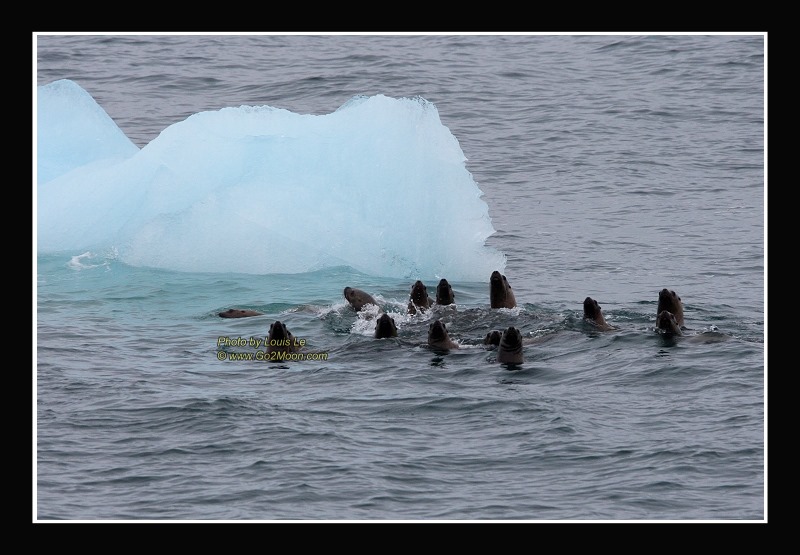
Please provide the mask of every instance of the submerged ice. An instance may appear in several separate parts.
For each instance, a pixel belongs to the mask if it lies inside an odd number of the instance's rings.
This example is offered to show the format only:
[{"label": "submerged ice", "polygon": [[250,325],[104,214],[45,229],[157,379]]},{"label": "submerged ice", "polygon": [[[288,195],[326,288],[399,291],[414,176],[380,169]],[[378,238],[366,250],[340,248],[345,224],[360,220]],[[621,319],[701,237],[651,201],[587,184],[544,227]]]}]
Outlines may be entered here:
[{"label": "submerged ice", "polygon": [[454,135],[442,124],[435,106],[421,98],[355,97],[330,115],[302,115],[267,106],[243,106],[198,113],[169,127],[144,148],[138,150],[87,92],[72,81],[61,80],[37,88],[37,236],[39,253],[114,248],[125,263],[180,271],[266,273],[300,273],[343,264],[370,275],[393,277],[445,276],[451,279],[482,281],[505,266],[505,256],[484,243],[494,231],[482,193],[465,166],[465,157]]}]

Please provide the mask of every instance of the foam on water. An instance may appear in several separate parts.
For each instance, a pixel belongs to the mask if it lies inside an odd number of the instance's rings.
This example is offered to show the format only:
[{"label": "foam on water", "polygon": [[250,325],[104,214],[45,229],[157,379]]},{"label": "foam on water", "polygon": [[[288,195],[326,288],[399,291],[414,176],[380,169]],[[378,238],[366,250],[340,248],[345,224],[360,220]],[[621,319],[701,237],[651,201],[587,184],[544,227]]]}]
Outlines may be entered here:
[{"label": "foam on water", "polygon": [[131,265],[200,272],[297,273],[344,265],[370,275],[409,278],[440,276],[468,281],[483,281],[494,270],[504,270],[506,256],[484,244],[494,230],[481,192],[465,165],[466,159],[454,135],[441,123],[436,106],[421,98],[355,97],[329,115],[303,115],[267,106],[245,106],[198,113],[165,129],[158,137],[139,151],[86,91],[72,81],[63,80],[38,87],[38,207],[37,236],[39,253],[116,247],[121,260]]},{"label": "foam on water", "polygon": [[[79,255],[73,256],[68,263],[68,267],[74,270],[82,270],[100,267],[110,268],[110,259],[107,257],[102,257],[96,253],[88,252],[88,251]],[[98,259],[102,259],[99,264],[92,263]]]},{"label": "foam on water", "polygon": [[406,313],[406,306],[394,301],[386,301],[376,298],[380,306],[369,304],[366,305],[357,313],[355,321],[351,325],[350,332],[353,334],[372,337],[374,334],[377,321],[380,316],[384,312],[394,319],[395,323],[399,331],[407,324],[412,321],[413,316]]}]

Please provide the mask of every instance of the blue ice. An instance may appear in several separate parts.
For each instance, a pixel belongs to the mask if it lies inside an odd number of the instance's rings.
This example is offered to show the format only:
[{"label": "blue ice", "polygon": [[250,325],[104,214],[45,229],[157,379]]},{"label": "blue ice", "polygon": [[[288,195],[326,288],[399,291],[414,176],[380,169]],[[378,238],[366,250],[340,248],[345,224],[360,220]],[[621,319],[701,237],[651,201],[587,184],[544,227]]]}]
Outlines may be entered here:
[{"label": "blue ice", "polygon": [[132,265],[194,272],[301,273],[344,264],[369,275],[408,278],[443,276],[464,281],[485,281],[494,269],[504,270],[505,255],[484,243],[495,231],[481,192],[465,165],[466,159],[455,137],[441,122],[435,105],[421,98],[354,97],[330,115],[304,115],[268,106],[242,106],[197,113],[166,128],[144,148],[137,148],[86,91],[73,81],[61,80],[37,87],[37,240],[39,253],[114,249],[122,261]]}]

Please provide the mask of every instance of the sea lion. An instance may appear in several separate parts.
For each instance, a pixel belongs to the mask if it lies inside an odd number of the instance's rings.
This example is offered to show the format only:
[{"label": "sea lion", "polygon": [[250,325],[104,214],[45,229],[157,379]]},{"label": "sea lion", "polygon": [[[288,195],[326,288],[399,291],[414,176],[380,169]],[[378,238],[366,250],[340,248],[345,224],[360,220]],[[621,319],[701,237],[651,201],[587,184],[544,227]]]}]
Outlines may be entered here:
[{"label": "sea lion", "polygon": [[450,338],[448,332],[444,323],[437,319],[436,321],[430,324],[428,334],[428,345],[433,348],[439,350],[447,350],[459,348],[459,345]]},{"label": "sea lion", "polygon": [[344,296],[354,310],[359,311],[367,304],[372,304],[377,306],[377,303],[373,297],[367,293],[359,289],[348,287],[344,287]]},{"label": "sea lion", "polygon": [[683,307],[681,299],[674,290],[669,290],[665,288],[659,292],[659,297],[657,311],[657,316],[661,314],[665,310],[672,313],[678,326],[683,328],[684,324],[684,316]]},{"label": "sea lion", "polygon": [[285,324],[279,321],[276,321],[270,325],[268,334],[267,343],[268,353],[279,352],[283,352],[288,353],[298,351],[298,345],[293,335],[288,329]]},{"label": "sea lion", "polygon": [[501,332],[497,330],[494,330],[486,334],[482,344],[486,345],[499,346],[502,336]]},{"label": "sea lion", "polygon": [[376,321],[374,336],[377,339],[392,337],[397,337],[397,329],[393,318],[384,312]]},{"label": "sea lion", "polygon": [[497,362],[515,364],[521,364],[523,361],[523,355],[522,336],[520,331],[512,325],[503,332],[497,351]]},{"label": "sea lion", "polygon": [[426,286],[418,279],[411,288],[410,297],[410,301],[408,305],[408,314],[416,314],[417,309],[423,311],[433,305],[433,300],[428,295]]},{"label": "sea lion", "polygon": [[667,310],[663,310],[657,315],[656,322],[656,330],[666,335],[683,335],[680,327],[674,314]]},{"label": "sea lion", "polygon": [[253,310],[245,309],[228,309],[228,310],[218,313],[218,316],[222,318],[241,318],[262,315],[262,313]]},{"label": "sea lion", "polygon": [[517,306],[514,294],[508,281],[506,276],[496,270],[491,274],[490,281],[490,300],[491,308],[514,308]]},{"label": "sea lion", "polygon": [[598,302],[590,297],[586,297],[583,304],[584,308],[584,319],[595,325],[602,330],[607,330],[614,329],[605,320],[600,306]]},{"label": "sea lion", "polygon": [[436,304],[445,305],[449,305],[454,303],[454,293],[452,287],[446,279],[442,278],[437,286],[436,293]]}]

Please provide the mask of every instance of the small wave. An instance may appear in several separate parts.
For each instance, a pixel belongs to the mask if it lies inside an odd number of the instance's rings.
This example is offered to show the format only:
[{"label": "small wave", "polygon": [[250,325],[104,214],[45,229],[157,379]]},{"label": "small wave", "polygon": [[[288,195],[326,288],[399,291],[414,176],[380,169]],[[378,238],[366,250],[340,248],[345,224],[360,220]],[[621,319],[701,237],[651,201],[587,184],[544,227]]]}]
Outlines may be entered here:
[{"label": "small wave", "polygon": [[[77,271],[100,267],[104,267],[108,270],[110,270],[110,263],[117,258],[117,254],[116,249],[110,249],[107,253],[102,255],[88,251],[85,252],[79,255],[72,256],[67,265],[70,268]],[[100,262],[95,263],[91,262],[97,260]]]},{"label": "small wave", "polygon": [[376,319],[384,312],[394,319],[396,325],[399,330],[411,321],[412,315],[407,314],[404,307],[398,303],[389,303],[389,306],[396,304],[396,310],[384,310],[379,306],[369,304],[364,306],[357,314],[356,320],[352,324],[350,332],[358,335],[369,336],[374,335]]}]

